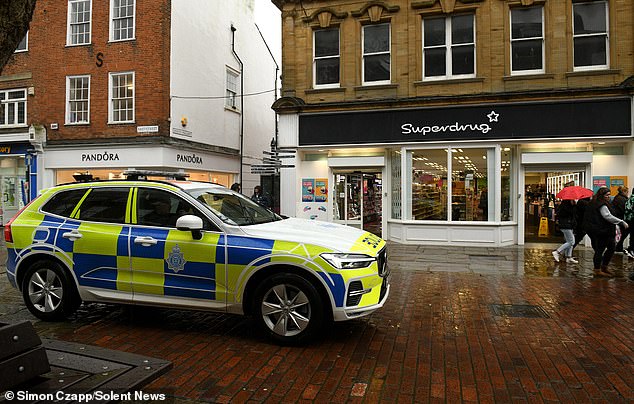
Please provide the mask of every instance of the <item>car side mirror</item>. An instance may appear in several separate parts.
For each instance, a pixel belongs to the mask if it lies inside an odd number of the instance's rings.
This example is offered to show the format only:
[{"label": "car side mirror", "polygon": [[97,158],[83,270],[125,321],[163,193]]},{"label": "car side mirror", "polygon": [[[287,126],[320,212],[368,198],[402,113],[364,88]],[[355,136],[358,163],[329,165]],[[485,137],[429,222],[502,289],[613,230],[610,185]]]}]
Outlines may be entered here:
[{"label": "car side mirror", "polygon": [[176,222],[176,226],[177,230],[184,231],[191,231],[193,239],[200,240],[202,237],[203,222],[201,218],[197,216],[193,215],[185,215],[178,218]]}]

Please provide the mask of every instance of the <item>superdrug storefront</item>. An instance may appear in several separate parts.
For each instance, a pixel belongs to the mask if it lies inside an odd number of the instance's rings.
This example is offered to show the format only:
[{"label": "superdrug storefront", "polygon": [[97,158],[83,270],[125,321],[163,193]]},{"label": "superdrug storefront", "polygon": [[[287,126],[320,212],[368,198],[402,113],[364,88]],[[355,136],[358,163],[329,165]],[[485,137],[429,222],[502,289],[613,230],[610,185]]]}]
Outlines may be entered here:
[{"label": "superdrug storefront", "polygon": [[544,198],[571,179],[577,184],[591,188],[599,177],[620,177],[625,184],[634,174],[634,151],[630,144],[632,137],[632,97],[615,98],[503,103],[404,109],[384,109],[344,112],[280,114],[279,146],[298,149],[293,170],[281,170],[282,214],[341,223],[366,229],[391,240],[405,243],[497,246],[523,244],[528,210],[548,215],[547,198],[536,209],[528,197],[542,191],[540,182],[548,183]]}]

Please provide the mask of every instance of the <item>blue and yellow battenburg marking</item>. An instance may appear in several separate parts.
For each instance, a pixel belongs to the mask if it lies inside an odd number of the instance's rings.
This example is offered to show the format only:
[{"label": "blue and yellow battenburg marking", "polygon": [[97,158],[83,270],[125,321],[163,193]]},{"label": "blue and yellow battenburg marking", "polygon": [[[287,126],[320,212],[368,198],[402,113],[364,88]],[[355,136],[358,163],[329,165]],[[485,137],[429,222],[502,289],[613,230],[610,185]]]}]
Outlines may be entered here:
[{"label": "blue and yellow battenburg marking", "polygon": [[[81,203],[90,192],[89,188],[68,219],[37,213],[38,208],[50,198],[39,198],[12,227],[14,242],[8,244],[8,273],[10,282],[15,285],[15,272],[18,262],[29,252],[40,250],[53,254],[74,270],[78,283],[82,286],[153,295],[159,295],[230,302],[240,302],[244,285],[253,272],[264,266],[279,262],[298,265],[314,271],[329,289],[337,307],[344,307],[346,286],[354,278],[362,281],[364,289],[372,289],[371,293],[363,295],[359,307],[378,303],[382,279],[378,276],[376,262],[365,268],[339,271],[320,258],[320,254],[331,250],[317,245],[250,237],[205,233],[202,240],[192,240],[191,233],[170,229],[136,226],[136,210],[137,188],[131,187],[125,224],[114,224],[81,222]],[[365,233],[351,244],[350,251],[375,256],[385,245],[385,241],[370,233]],[[84,236],[73,241],[63,234],[75,231]],[[136,241],[144,237],[156,240],[156,244],[144,244]],[[129,182],[121,182],[122,186],[132,186]],[[174,188],[165,184],[166,189]]]}]

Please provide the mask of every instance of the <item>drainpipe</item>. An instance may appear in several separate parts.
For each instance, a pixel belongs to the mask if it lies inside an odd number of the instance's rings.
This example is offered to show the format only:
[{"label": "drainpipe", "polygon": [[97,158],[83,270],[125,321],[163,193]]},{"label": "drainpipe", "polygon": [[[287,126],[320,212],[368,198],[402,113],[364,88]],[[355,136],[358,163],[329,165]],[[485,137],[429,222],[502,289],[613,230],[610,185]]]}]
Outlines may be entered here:
[{"label": "drainpipe", "polygon": [[240,158],[239,179],[239,183],[243,184],[243,158],[244,154],[243,150],[244,136],[244,102],[243,104],[244,96],[244,78],[243,63],[238,55],[235,50],[235,33],[236,29],[231,23],[232,39],[231,44],[232,52],[234,56],[238,62],[240,66],[240,76],[241,80],[240,97],[240,103],[241,107],[240,116]]},{"label": "drainpipe", "polygon": [[[277,93],[277,82],[279,74],[279,67],[272,52],[265,39],[257,24],[255,24],[256,27],[269,53],[276,67],[275,75],[274,96],[275,102],[278,98]],[[275,112],[275,136],[274,140],[275,144],[275,147],[277,147],[278,141],[278,125],[277,112]]]}]

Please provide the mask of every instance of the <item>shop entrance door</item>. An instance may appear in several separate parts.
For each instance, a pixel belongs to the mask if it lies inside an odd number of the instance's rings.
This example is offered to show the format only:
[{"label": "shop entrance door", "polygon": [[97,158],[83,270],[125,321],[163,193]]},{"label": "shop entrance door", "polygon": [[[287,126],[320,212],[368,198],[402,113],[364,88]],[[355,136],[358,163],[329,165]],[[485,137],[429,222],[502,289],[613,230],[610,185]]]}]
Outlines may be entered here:
[{"label": "shop entrance door", "polygon": [[360,172],[337,173],[334,174],[334,221],[343,224],[358,228],[372,233],[381,236],[382,226],[382,180],[380,172]]},{"label": "shop entrance door", "polygon": [[3,224],[6,224],[17,212],[20,208],[24,206],[23,199],[23,192],[22,185],[24,182],[24,178],[15,176],[0,176],[0,191],[2,199],[1,206],[2,210],[0,216]]}]

